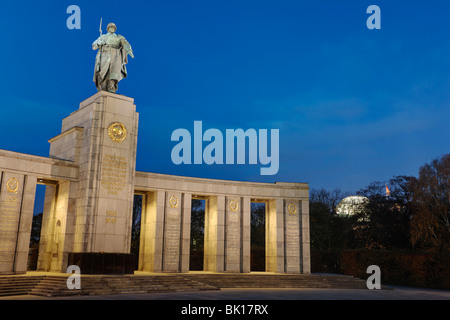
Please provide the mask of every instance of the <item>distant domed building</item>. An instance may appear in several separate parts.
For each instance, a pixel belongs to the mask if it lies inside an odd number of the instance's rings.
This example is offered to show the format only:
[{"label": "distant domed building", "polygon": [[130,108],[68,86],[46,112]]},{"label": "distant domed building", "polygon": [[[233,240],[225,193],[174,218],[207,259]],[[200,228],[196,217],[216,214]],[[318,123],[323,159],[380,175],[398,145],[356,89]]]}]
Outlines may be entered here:
[{"label": "distant domed building", "polygon": [[355,214],[363,206],[369,202],[369,198],[362,196],[348,196],[339,202],[339,203],[336,207],[336,213],[340,216],[350,216]]}]

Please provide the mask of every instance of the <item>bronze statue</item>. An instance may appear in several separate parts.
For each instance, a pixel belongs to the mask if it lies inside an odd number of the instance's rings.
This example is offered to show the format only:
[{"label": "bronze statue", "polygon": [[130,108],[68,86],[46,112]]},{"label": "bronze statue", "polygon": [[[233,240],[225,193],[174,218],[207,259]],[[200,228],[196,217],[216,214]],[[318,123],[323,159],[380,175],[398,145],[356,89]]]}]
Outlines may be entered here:
[{"label": "bronze statue", "polygon": [[102,35],[101,32],[101,22],[100,25],[100,36],[92,45],[93,50],[98,50],[96,58],[94,76],[93,80],[95,83],[98,91],[104,90],[114,93],[117,91],[119,81],[127,77],[126,65],[128,61],[128,55],[134,58],[133,52],[131,47],[127,40],[122,36],[115,33],[117,29],[116,25],[113,23],[109,23],[107,27],[108,34]]}]

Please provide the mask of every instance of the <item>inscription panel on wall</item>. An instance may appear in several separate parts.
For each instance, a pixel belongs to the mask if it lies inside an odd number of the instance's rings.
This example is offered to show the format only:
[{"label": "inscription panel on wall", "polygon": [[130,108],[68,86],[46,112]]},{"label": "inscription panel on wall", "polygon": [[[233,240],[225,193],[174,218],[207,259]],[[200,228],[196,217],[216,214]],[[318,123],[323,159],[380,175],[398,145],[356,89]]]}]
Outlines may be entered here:
[{"label": "inscription panel on wall", "polygon": [[164,271],[178,271],[179,263],[180,237],[181,225],[180,227],[181,217],[181,212],[179,195],[168,194],[166,202],[166,211],[164,229],[164,246],[163,250],[164,258]]},{"label": "inscription panel on wall", "polygon": [[241,247],[241,212],[238,199],[228,199],[228,206],[226,218],[226,261],[227,265],[233,264],[234,265],[240,265]]},{"label": "inscription panel on wall", "polygon": [[299,265],[300,257],[300,230],[299,215],[298,204],[295,202],[287,202],[285,210],[285,239],[286,261],[286,266],[288,271],[293,269],[297,269]]},{"label": "inscription panel on wall", "polygon": [[101,184],[104,189],[106,189],[108,194],[113,195],[118,195],[122,191],[125,186],[127,182],[128,166],[128,162],[125,157],[117,156],[109,154],[105,154],[102,161],[101,178]]},{"label": "inscription panel on wall", "polygon": [[10,174],[4,173],[0,194],[0,272],[4,272],[13,271],[14,256],[16,247],[17,235],[19,224],[22,190],[23,176],[13,176]]}]

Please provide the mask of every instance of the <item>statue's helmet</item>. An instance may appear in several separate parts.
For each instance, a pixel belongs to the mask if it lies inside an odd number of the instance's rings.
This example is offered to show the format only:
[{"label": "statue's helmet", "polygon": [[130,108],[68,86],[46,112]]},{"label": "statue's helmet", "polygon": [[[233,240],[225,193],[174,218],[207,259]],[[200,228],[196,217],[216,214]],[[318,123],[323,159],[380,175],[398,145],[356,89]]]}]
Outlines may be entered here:
[{"label": "statue's helmet", "polygon": [[114,23],[110,23],[107,25],[107,29],[105,30],[107,30],[111,27],[115,28],[114,29],[114,31],[113,31],[114,33],[117,29],[116,25]]}]

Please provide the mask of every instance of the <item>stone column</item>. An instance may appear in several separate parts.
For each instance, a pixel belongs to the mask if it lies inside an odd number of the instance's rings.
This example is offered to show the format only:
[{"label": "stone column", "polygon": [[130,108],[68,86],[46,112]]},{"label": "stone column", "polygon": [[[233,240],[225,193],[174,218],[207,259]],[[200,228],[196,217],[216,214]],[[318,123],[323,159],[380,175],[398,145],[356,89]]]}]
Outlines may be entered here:
[{"label": "stone column", "polygon": [[204,253],[204,270],[214,272],[224,272],[224,222],[225,200],[225,196],[212,196],[205,201],[205,230]]},{"label": "stone column", "polygon": [[162,272],[162,260],[164,225],[165,191],[157,191],[146,194],[141,215],[141,228],[140,237],[139,260],[138,271],[157,272]]},{"label": "stone column", "polygon": [[246,273],[251,271],[251,197],[243,197],[242,200],[242,244],[241,242],[242,248],[242,267],[241,272]]},{"label": "stone column", "polygon": [[182,272],[189,272],[190,254],[190,241],[191,225],[192,195],[188,193],[184,193],[182,196],[182,208],[181,231],[181,258],[180,256],[181,262],[180,267]]},{"label": "stone column", "polygon": [[15,274],[26,273],[31,229],[33,216],[33,211],[37,177],[16,174],[11,172],[0,172],[0,274]]},{"label": "stone column", "polygon": [[182,194],[178,192],[166,192],[164,218],[163,253],[162,259],[163,257],[162,271],[167,272],[179,272],[180,270],[181,235],[182,207]]},{"label": "stone column", "polygon": [[301,203],[301,272],[305,274],[311,274],[310,249],[310,229],[309,206],[309,200],[302,200]]},{"label": "stone column", "polygon": [[224,269],[225,272],[234,272],[238,273],[245,272],[250,272],[250,228],[251,212],[250,197],[229,196],[226,197],[225,210],[225,218],[224,225],[225,233],[224,262],[225,262]]},{"label": "stone column", "polygon": [[0,201],[0,274],[13,274],[17,272],[14,267],[17,245],[17,235],[20,219],[20,213],[23,190],[24,175],[20,175],[8,172],[3,172],[1,178]]},{"label": "stone column", "polygon": [[274,272],[281,273],[285,272],[284,265],[284,215],[283,208],[284,210],[283,200],[279,199],[268,201],[266,208],[266,272]]},{"label": "stone column", "polygon": [[45,196],[42,220],[40,239],[39,246],[39,253],[37,265],[37,271],[50,271],[52,258],[52,250],[54,234],[54,227],[56,226],[56,222],[54,218],[54,212],[56,209],[56,203],[58,188],[57,184],[53,185],[46,185],[45,190]]},{"label": "stone column", "polygon": [[39,255],[37,271],[66,272],[67,267],[68,254],[73,251],[74,236],[75,230],[75,221],[76,195],[78,190],[76,182],[64,181],[63,182],[46,185],[46,189],[41,233],[39,251]]},{"label": "stone column", "polygon": [[242,252],[243,248],[242,243],[242,221],[243,213],[242,198],[234,196],[226,197],[225,210],[225,249],[225,272],[241,272],[242,262]]}]

